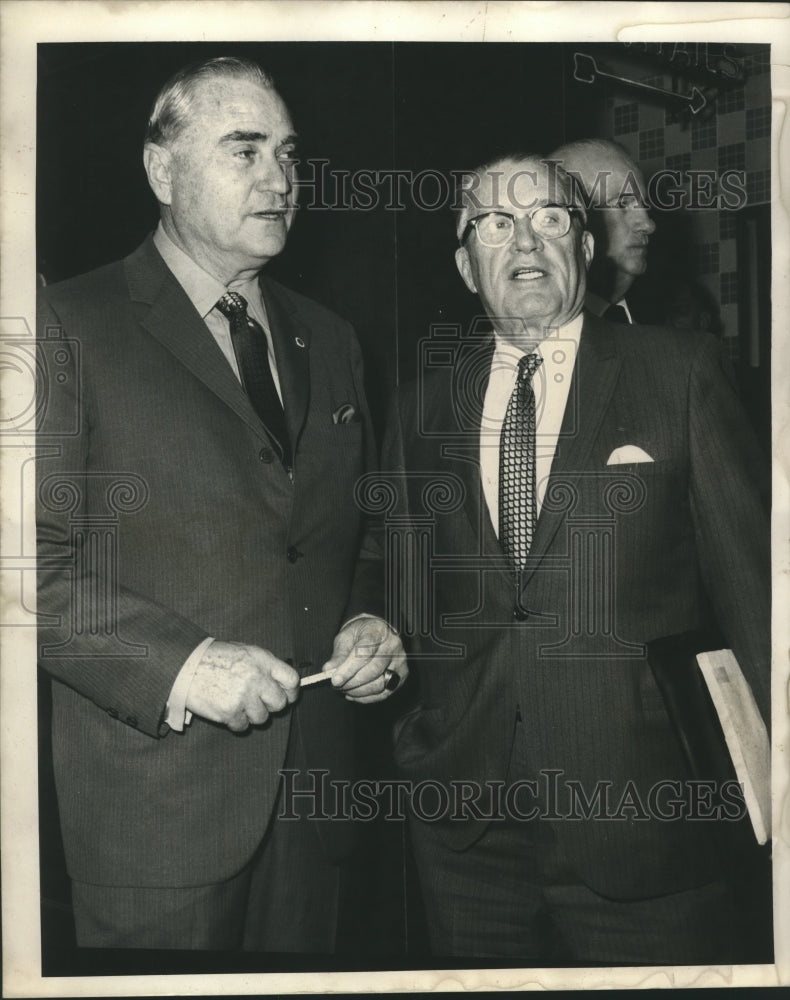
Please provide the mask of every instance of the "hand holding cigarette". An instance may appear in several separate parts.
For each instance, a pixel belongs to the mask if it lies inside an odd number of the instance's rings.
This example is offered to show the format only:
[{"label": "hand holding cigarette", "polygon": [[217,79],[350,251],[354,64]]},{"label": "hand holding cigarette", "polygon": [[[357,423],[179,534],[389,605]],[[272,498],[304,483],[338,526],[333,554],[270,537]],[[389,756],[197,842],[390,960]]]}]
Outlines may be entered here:
[{"label": "hand holding cigarette", "polygon": [[346,623],[335,638],[332,658],[325,664],[322,672],[302,678],[299,687],[308,687],[330,679],[334,688],[343,693],[348,700],[366,703],[381,701],[390,695],[408,675],[405,653],[399,636],[383,619],[371,616],[360,616]]}]

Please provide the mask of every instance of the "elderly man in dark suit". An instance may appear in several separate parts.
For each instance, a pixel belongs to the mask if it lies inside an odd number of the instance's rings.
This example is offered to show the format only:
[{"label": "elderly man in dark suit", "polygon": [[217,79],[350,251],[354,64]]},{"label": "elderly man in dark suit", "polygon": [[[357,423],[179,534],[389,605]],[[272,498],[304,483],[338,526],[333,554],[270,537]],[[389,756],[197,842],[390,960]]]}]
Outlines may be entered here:
[{"label": "elderly man in dark suit", "polygon": [[738,912],[714,834],[744,812],[741,801],[701,801],[644,648],[655,639],[701,633],[714,616],[741,665],[764,717],[769,713],[769,549],[759,453],[708,336],[612,325],[583,310],[586,272],[595,251],[583,211],[572,204],[568,179],[553,163],[532,156],[505,158],[470,174],[462,191],[456,263],[467,288],[478,295],[488,320],[486,333],[460,336],[442,326],[423,346],[426,369],[416,391],[402,391],[392,419],[382,466],[394,474],[388,551],[403,547],[403,565],[427,566],[429,573],[400,581],[407,606],[403,620],[420,686],[417,704],[398,724],[396,756],[404,776],[422,785],[412,798],[411,832],[433,949],[439,955],[501,958],[525,964],[675,964],[737,961],[754,954],[745,945],[751,916]]},{"label": "elderly man in dark suit", "polygon": [[[364,392],[359,347],[349,325],[323,307],[262,276],[262,267],[283,249],[294,214],[295,134],[287,108],[260,66],[226,57],[180,71],[160,92],[149,121],[143,162],[162,212],[159,228],[128,259],[44,290],[39,310],[41,357],[45,372],[38,443],[40,664],[53,676],[53,751],[60,812],[80,946],[331,952],[350,836],[346,824],[280,820],[281,768],[297,771],[296,785],[311,785],[306,769],[320,767],[342,777],[352,774],[352,704],[383,700],[407,673],[400,641],[381,619],[378,563],[360,550],[361,525],[353,494],[355,481],[373,462],[374,442]],[[331,681],[300,690],[300,679],[330,669]]]}]

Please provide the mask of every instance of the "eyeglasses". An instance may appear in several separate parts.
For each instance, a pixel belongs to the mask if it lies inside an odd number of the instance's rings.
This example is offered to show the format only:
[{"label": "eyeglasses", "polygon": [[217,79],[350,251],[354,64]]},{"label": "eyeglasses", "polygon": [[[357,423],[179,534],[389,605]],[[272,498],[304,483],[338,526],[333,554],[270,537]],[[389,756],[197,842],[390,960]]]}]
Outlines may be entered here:
[{"label": "eyeglasses", "polygon": [[[478,238],[483,245],[490,247],[497,247],[505,245],[513,238],[515,230],[515,218],[512,214],[503,212],[489,212],[468,220],[460,239],[461,246],[465,243],[474,228],[477,232]],[[565,236],[570,228],[572,215],[577,215],[583,218],[583,214],[579,209],[562,205],[547,205],[538,208],[528,215],[533,231],[541,238],[550,240]]]}]

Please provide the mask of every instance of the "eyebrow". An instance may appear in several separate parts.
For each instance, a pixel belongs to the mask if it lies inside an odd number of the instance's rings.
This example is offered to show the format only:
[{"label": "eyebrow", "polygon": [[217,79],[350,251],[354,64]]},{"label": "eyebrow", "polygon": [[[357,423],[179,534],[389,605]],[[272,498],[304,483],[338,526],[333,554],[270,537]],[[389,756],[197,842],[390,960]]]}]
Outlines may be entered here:
[{"label": "eyebrow", "polygon": [[[538,210],[540,208],[548,208],[561,207],[569,210],[576,207],[568,203],[563,203],[547,199],[537,199],[528,205],[517,207],[513,205],[505,207],[499,203],[495,206],[487,206],[479,205],[478,207],[484,210],[477,215],[491,214],[495,213],[515,216],[517,212],[521,211],[530,212]],[[469,217],[472,218],[478,217],[469,213]]]},{"label": "eyebrow", "polygon": [[[268,134],[255,131],[235,130],[220,137],[220,143],[244,142],[266,142],[270,137]],[[286,145],[298,142],[298,136],[295,134],[290,134],[283,139],[278,145]]]}]

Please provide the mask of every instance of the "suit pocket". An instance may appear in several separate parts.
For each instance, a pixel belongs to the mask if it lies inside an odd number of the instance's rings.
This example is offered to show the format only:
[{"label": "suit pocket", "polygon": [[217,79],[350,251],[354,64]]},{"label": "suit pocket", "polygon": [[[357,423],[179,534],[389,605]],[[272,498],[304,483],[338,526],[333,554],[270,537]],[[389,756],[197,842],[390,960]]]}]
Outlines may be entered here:
[{"label": "suit pocket", "polygon": [[357,421],[351,423],[341,424],[342,423],[328,425],[330,434],[334,439],[342,442],[344,439],[349,441],[358,440],[361,436],[363,426],[361,422]]},{"label": "suit pocket", "polygon": [[333,424],[328,421],[309,429],[303,436],[300,445],[301,455],[312,471],[320,472],[325,478],[328,485],[334,480],[339,488],[342,484],[344,489],[364,472],[364,451],[363,428],[362,423]]},{"label": "suit pocket", "polygon": [[418,706],[407,713],[396,723],[394,728],[395,758],[398,765],[404,765],[415,760],[434,749],[444,731],[446,711],[444,706]]}]

